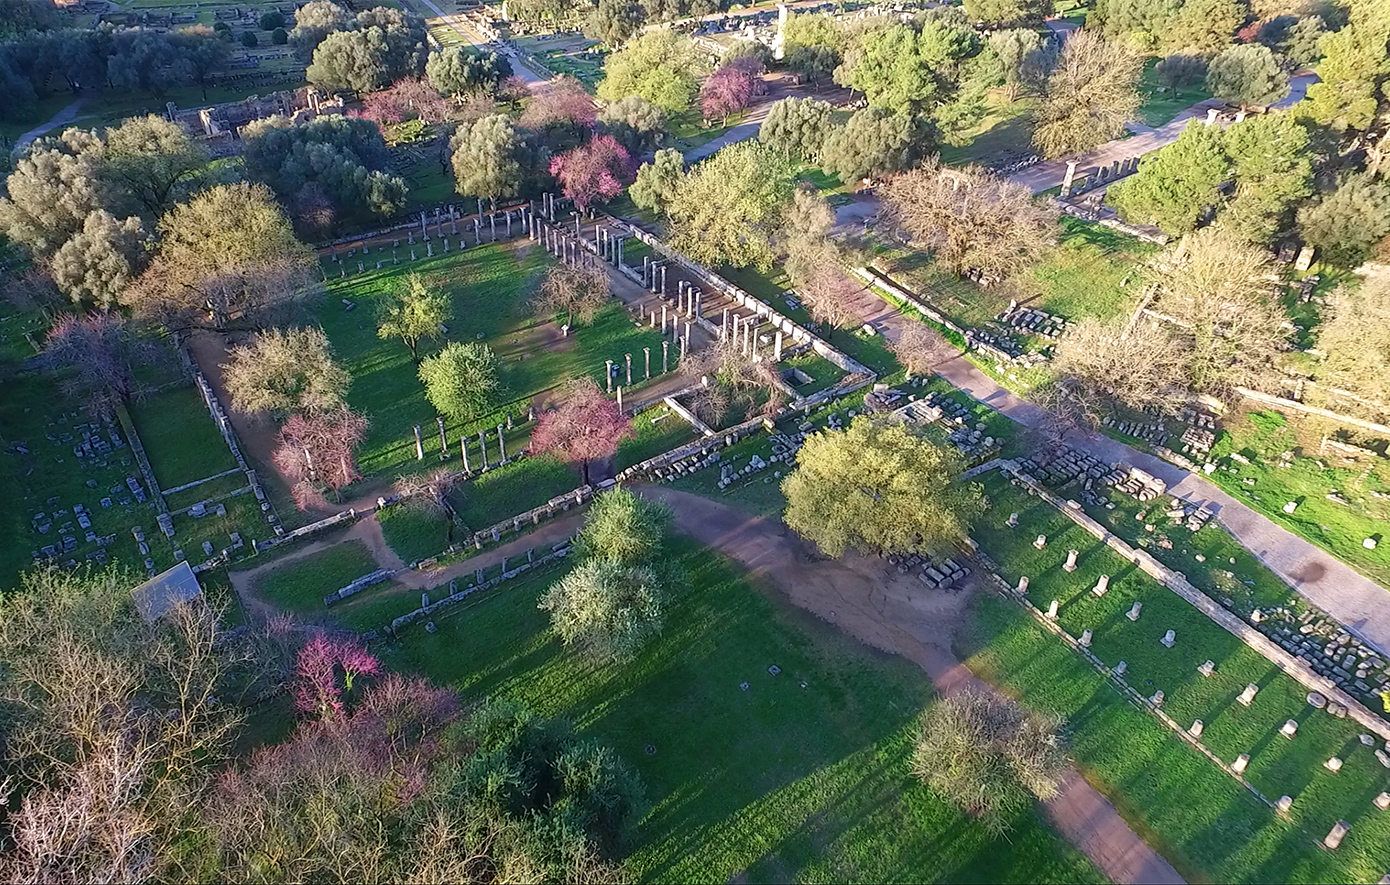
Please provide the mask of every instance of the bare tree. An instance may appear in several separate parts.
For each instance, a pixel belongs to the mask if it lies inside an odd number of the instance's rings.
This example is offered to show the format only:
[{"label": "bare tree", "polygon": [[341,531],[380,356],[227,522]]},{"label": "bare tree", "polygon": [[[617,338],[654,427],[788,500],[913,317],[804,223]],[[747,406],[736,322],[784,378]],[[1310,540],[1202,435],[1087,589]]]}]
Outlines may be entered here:
[{"label": "bare tree", "polygon": [[396,494],[410,506],[418,507],[427,513],[442,519],[445,524],[445,546],[452,542],[455,524],[466,530],[459,513],[451,499],[463,485],[463,475],[452,471],[447,467],[441,467],[424,474],[399,476],[394,486]]},{"label": "bare tree", "polygon": [[73,374],[63,382],[66,394],[85,400],[88,410],[97,415],[109,414],[122,404],[127,403],[138,393],[139,386],[135,373],[136,366],[154,359],[154,349],[139,339],[119,314],[103,313],[86,316],[64,316],[50,331],[46,344],[45,356],[51,364],[74,369]]},{"label": "bare tree", "polygon": [[610,293],[611,282],[606,272],[600,266],[576,266],[557,264],[548,269],[542,281],[534,302],[536,312],[540,317],[549,318],[561,313],[567,314],[567,326],[574,327],[576,320],[584,324],[590,324],[607,303]]},{"label": "bare tree", "polygon": [[897,338],[890,342],[890,347],[899,361],[910,375],[929,375],[938,364],[958,354],[956,348],[940,334],[925,324],[906,317]]},{"label": "bare tree", "polygon": [[835,259],[837,255],[832,252],[814,266],[809,275],[797,290],[814,318],[835,328],[848,326],[858,316],[856,302],[861,287],[849,278]]},{"label": "bare tree", "polygon": [[1185,237],[1165,261],[1156,266],[1154,279],[1161,288],[1156,310],[1170,318],[1186,348],[1189,380],[1197,391],[1226,396],[1235,385],[1257,386],[1268,374],[1282,350],[1286,349],[1290,324],[1279,300],[1276,275],[1270,255],[1260,247],[1251,246],[1235,233],[1208,228]]},{"label": "bare tree", "polygon": [[231,349],[229,362],[224,366],[226,384],[235,409],[254,415],[300,412],[308,414],[330,411],[340,406],[351,379],[349,373],[334,361],[327,337],[320,328],[278,329],[256,334],[250,343]]},{"label": "bare tree", "polygon": [[751,411],[756,409],[765,415],[776,415],[786,402],[786,395],[774,366],[767,360],[754,362],[740,353],[738,344],[731,335],[727,340],[716,340],[704,349],[689,355],[680,364],[680,371],[688,377],[707,381],[693,397],[695,411],[702,419],[714,424],[720,424],[731,407],[738,406]]},{"label": "bare tree", "polygon": [[948,169],[935,159],[914,170],[895,177],[882,190],[890,221],[909,234],[914,242],[932,250],[938,263],[959,274],[973,267],[989,275],[1008,277],[1033,265],[1055,240],[1057,211],[1035,200],[1029,189],[974,166],[962,170]]},{"label": "bare tree", "polygon": [[1128,329],[1126,317],[1107,321],[1087,319],[1068,331],[1059,342],[1053,368],[1059,379],[1065,379],[1069,402],[1081,408],[1081,416],[1088,425],[1095,426],[1102,416],[1097,410],[1118,404],[1141,410],[1156,408],[1173,413],[1186,401],[1186,373],[1188,358],[1184,348],[1165,324],[1143,319]]},{"label": "bare tree", "polygon": [[1036,117],[1033,143],[1045,156],[1054,157],[1082,153],[1121,135],[1125,124],[1134,118],[1141,104],[1138,87],[1143,68],[1143,57],[1118,42],[1108,42],[1092,29],[1086,29],[1071,34],[1064,44],[1057,63],[1048,77]]}]

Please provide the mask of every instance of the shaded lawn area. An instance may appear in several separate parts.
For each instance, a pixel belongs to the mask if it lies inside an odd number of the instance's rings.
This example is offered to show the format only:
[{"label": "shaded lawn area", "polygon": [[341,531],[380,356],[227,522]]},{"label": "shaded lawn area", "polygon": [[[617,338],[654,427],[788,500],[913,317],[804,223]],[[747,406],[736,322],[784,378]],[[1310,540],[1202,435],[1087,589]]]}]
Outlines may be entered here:
[{"label": "shaded lawn area", "polygon": [[614,461],[614,470],[619,471],[666,452],[697,438],[698,434],[690,424],[663,403],[632,416],[633,435],[620,443]]},{"label": "shaded lawn area", "polygon": [[1194,104],[1212,97],[1203,80],[1185,87],[1160,92],[1161,86],[1155,69],[1160,58],[1151,58],[1146,61],[1139,88],[1143,102],[1138,112],[1143,122],[1152,127],[1159,127],[1168,123],[1182,111]]},{"label": "shaded lawn area", "polygon": [[[1012,602],[987,596],[976,602],[977,631],[967,664],[980,675],[1021,698],[1027,705],[1063,716],[1069,728],[1072,756],[1092,784],[1104,791],[1129,822],[1174,863],[1189,881],[1236,882],[1289,882],[1374,881],[1383,874],[1386,858],[1385,828],[1369,799],[1375,794],[1357,775],[1331,775],[1319,766],[1312,786],[1294,801],[1294,823],[1278,817],[1237,782],[1173,734],[1154,717],[1131,706],[1090,664],[1043,630]],[[1336,796],[1368,809],[1335,853],[1314,845],[1332,825],[1317,829],[1299,806],[1326,797],[1339,777]],[[1284,738],[1274,735],[1266,740],[1288,745]],[[1290,770],[1291,780],[1309,777]],[[1304,741],[1304,725],[1295,741]]]},{"label": "shaded lawn area", "polygon": [[797,369],[811,377],[811,382],[799,385],[789,379],[787,380],[800,395],[808,396],[830,387],[837,383],[845,377],[846,373],[837,366],[813,351],[809,350],[778,364],[781,371],[793,368]]},{"label": "shaded lawn area", "polygon": [[[1229,763],[1245,752],[1251,756],[1245,778],[1267,797],[1293,796],[1292,821],[1320,840],[1340,818],[1351,822],[1357,845],[1346,844],[1336,853],[1337,863],[1372,864],[1377,871],[1390,865],[1390,817],[1376,809],[1370,800],[1390,785],[1390,775],[1358,737],[1362,729],[1352,720],[1337,719],[1305,703],[1306,689],[1181,598],[1142,573],[1039,498],[1011,485],[999,472],[982,477],[992,506],[972,535],[1000,566],[1000,574],[1012,587],[1023,574],[1029,576],[1028,599],[1044,611],[1054,598],[1060,602],[1058,624],[1074,637],[1093,629],[1092,652],[1109,667],[1127,661],[1126,681],[1144,695],[1165,691],[1164,711],[1182,726],[1200,718],[1206,727],[1200,739],[1209,750]],[[1269,878],[1255,874],[1255,867],[1234,869],[1199,843],[1183,848],[1186,837],[1158,832],[1188,856],[1188,863],[1216,882],[1244,879],[1289,881],[1283,873]],[[1131,795],[1129,782],[1114,783],[1122,802],[1144,809],[1154,804],[1142,794]],[[1280,851],[1313,859],[1319,853],[1308,840],[1304,845],[1282,845]],[[1235,698],[1251,682],[1260,688],[1249,708],[1236,702]],[[1069,575],[1061,567],[1071,547],[1081,551],[1077,570]],[[1299,721],[1297,736],[1290,741],[1277,733],[1288,719]],[[1109,591],[1101,598],[1091,592],[1101,574],[1111,575]],[[1340,773],[1327,772],[1322,763],[1336,755],[1346,762]],[[1216,664],[1214,676],[1204,678],[1195,669],[1208,659]],[[1167,649],[1158,641],[1168,629],[1176,631],[1176,647]],[[1014,671],[1011,663],[985,668],[992,678]],[[1124,616],[1136,600],[1144,605],[1137,623]],[[1020,513],[1019,527],[1010,530],[1005,523],[1009,512]],[[1043,551],[1032,546],[1037,535],[1048,537]],[[1231,779],[1205,762],[1214,779]],[[1160,781],[1170,775],[1159,768],[1151,776]],[[1345,873],[1330,880],[1357,879],[1355,874]],[[1031,686],[1023,687],[1024,698],[1032,703]],[[1112,732],[1108,739],[1121,742],[1124,733]],[[1259,828],[1249,823],[1243,828],[1253,834]],[[1161,808],[1157,814],[1176,814],[1176,810]],[[1070,655],[1059,640],[1049,642]],[[994,645],[984,646],[986,661]]]},{"label": "shaded lawn area", "polygon": [[724,134],[728,129],[740,124],[747,112],[740,112],[732,115],[726,120],[706,128],[699,107],[692,107],[680,113],[669,116],[667,128],[673,137],[673,144],[667,145],[684,153],[701,146]]},{"label": "shaded lawn area", "polygon": [[257,579],[257,590],[265,599],[283,610],[291,612],[326,612],[322,598],[351,582],[376,570],[377,566],[366,546],[357,541],[339,543],[312,555],[283,565]]},{"label": "shaded lawn area", "polygon": [[1032,125],[1028,115],[1034,103],[1030,98],[1008,102],[1001,91],[991,91],[987,100],[989,109],[985,118],[974,128],[957,136],[952,144],[943,144],[939,150],[941,162],[951,166],[984,165],[1018,159],[1033,153],[1032,138]]},{"label": "shaded lawn area", "polygon": [[237,464],[210,415],[198,389],[190,386],[165,391],[133,404],[130,409],[131,416],[161,488],[172,488],[235,468]]},{"label": "shaded lawn area", "polygon": [[[471,422],[445,421],[454,458],[461,431],[476,439],[479,430],[492,431],[510,415],[523,420],[535,397],[574,377],[587,375],[602,385],[605,358],[620,362],[626,352],[640,354],[643,346],[660,347],[659,334],[633,324],[615,300],[589,326],[577,328],[565,339],[553,323],[533,317],[527,303],[548,260],[543,250],[499,242],[427,259],[386,266],[332,282],[317,314],[337,356],[354,376],[347,403],[370,418],[371,425],[358,456],[364,474],[396,473],[439,466],[436,412],[428,400],[406,347],[398,340],[378,339],[375,319],[378,305],[407,272],[416,271],[449,293],[455,307],[447,338],[462,342],[482,340],[496,353],[502,365],[500,379],[505,389],[491,413]],[[415,459],[413,427],[419,424],[426,440],[426,459]],[[509,453],[514,455],[524,442],[523,430],[509,434]],[[436,352],[441,342],[429,342],[421,347],[422,357]],[[340,303],[344,297],[356,302],[356,309],[346,312]],[[494,432],[489,440],[490,458],[497,457]]]},{"label": "shaded lawn area", "polygon": [[627,862],[638,881],[719,882],[741,874],[749,881],[1097,881],[1099,873],[1049,830],[1032,810],[1021,815],[1008,839],[989,839],[977,826],[911,778],[907,769],[916,717],[930,697],[929,682],[908,662],[869,651],[801,612],[768,600],[722,559],[683,540],[675,549],[692,579],[691,589],[672,603],[665,633],[629,665],[600,665],[561,646],[536,602],[560,570],[512,581],[441,618],[435,635],[413,627],[386,655],[391,667],[418,671],[461,690],[467,702],[500,696],[516,698],[546,715],[568,717],[582,733],[613,747],[642,776],[651,808],[637,825]]},{"label": "shaded lawn area", "polygon": [[[1208,458],[1222,465],[1209,479],[1271,520],[1324,549],[1384,586],[1390,586],[1390,545],[1384,541],[1390,514],[1390,499],[1372,496],[1390,492],[1390,471],[1380,459],[1359,458],[1355,464],[1342,464],[1343,453],[1329,448],[1324,454],[1318,451],[1321,435],[1332,431],[1324,421],[1308,416],[1287,417],[1271,409],[1232,416],[1225,424]],[[1285,450],[1296,454],[1289,468],[1277,466]],[[1294,514],[1285,514],[1282,508],[1290,500],[1299,504]],[[1250,460],[1249,464],[1236,463],[1228,457],[1235,452]],[[1336,503],[1325,496],[1335,492],[1352,506]],[[1362,544],[1367,537],[1377,540],[1376,549],[1368,550]],[[1359,445],[1384,446],[1382,440],[1360,440]]]}]

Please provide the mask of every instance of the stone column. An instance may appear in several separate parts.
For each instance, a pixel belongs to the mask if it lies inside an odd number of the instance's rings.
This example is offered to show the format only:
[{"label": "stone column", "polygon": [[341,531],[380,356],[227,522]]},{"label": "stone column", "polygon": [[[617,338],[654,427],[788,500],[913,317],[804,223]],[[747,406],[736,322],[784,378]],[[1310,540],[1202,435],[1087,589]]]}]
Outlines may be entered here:
[{"label": "stone column", "polygon": [[667,267],[662,264],[661,271],[661,280],[660,293],[663,297],[667,291]]},{"label": "stone column", "polygon": [[632,354],[629,352],[625,354],[626,384],[631,387],[632,381]]},{"label": "stone column", "polygon": [[437,416],[437,421],[441,444],[440,460],[447,459],[447,439],[444,420],[442,416]]},{"label": "stone column", "polygon": [[467,475],[472,473],[468,455],[467,446],[468,439],[466,434],[461,434],[460,441],[461,454],[464,471]]},{"label": "stone column", "polygon": [[775,332],[774,345],[773,362],[780,362],[782,357],[783,333],[780,328]]},{"label": "stone column", "polygon": [[500,458],[499,463],[506,463],[507,457],[505,448],[504,429],[504,425],[500,423],[497,427],[497,434]]},{"label": "stone column", "polygon": [[722,309],[720,332],[720,341],[726,340],[728,336],[729,314],[729,309],[726,307]]},{"label": "stone column", "polygon": [[648,381],[651,377],[651,356],[650,347],[643,347],[644,355],[645,373],[644,377]]},{"label": "stone column", "polygon": [[661,307],[661,333],[664,337],[667,327],[667,307],[664,302]]},{"label": "stone column", "polygon": [[665,374],[669,371],[669,342],[663,340],[662,345],[662,373]]},{"label": "stone column", "polygon": [[613,393],[612,370],[613,362],[611,359],[605,361],[605,367],[606,389],[609,396]]},{"label": "stone column", "polygon": [[1060,193],[1061,197],[1066,197],[1070,195],[1078,163],[1074,160],[1067,161],[1067,169],[1061,186]]},{"label": "stone column", "polygon": [[623,253],[624,249],[623,248],[626,237],[622,237],[620,236],[617,241],[617,266],[622,267],[624,262]]},{"label": "stone column", "polygon": [[486,446],[486,439],[485,432],[480,430],[479,433],[479,438],[482,464],[481,471],[486,471],[489,467]]},{"label": "stone column", "polygon": [[1209,108],[1205,124],[1208,128],[1216,123],[1219,112],[1217,108]]},{"label": "stone column", "polygon": [[1069,549],[1067,560],[1063,567],[1065,571],[1069,573],[1075,571],[1077,567],[1077,559],[1079,555],[1079,551],[1075,549]]},{"label": "stone column", "polygon": [[623,411],[623,389],[621,385],[616,388],[616,403],[620,413]]},{"label": "stone column", "polygon": [[414,435],[417,454],[417,460],[423,460],[423,446],[421,428],[419,424],[414,427]]}]

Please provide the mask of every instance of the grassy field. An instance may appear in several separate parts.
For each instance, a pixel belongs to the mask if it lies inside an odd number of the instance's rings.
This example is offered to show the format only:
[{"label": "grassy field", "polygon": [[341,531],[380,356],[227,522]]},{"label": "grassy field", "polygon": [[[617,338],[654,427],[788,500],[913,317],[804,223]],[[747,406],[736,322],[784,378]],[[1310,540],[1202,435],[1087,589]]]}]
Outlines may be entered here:
[{"label": "grassy field", "polygon": [[1203,81],[1177,89],[1171,89],[1160,92],[1161,87],[1155,69],[1159,59],[1151,58],[1146,63],[1140,86],[1140,93],[1144,100],[1139,112],[1142,122],[1153,127],[1162,126],[1169,122],[1179,113],[1195,103],[1212,98]]},{"label": "grassy field", "polygon": [[236,462],[212,419],[196,387],[188,386],[165,391],[134,404],[130,411],[142,443],[161,488],[172,488],[237,467]]},{"label": "grassy field", "polygon": [[[371,426],[358,458],[365,474],[391,474],[439,465],[436,418],[405,347],[398,340],[381,340],[376,334],[376,305],[407,272],[416,271],[450,294],[455,308],[448,338],[462,341],[485,340],[502,362],[501,380],[505,388],[492,413],[468,423],[449,420],[446,425],[453,450],[462,430],[475,439],[479,430],[492,431],[509,416],[524,419],[533,400],[573,377],[587,375],[601,382],[605,358],[621,361],[625,352],[640,354],[643,346],[660,347],[657,333],[634,325],[616,302],[607,307],[590,326],[578,328],[562,339],[553,323],[536,319],[526,304],[547,261],[544,251],[500,242],[394,265],[340,279],[333,279],[317,316],[339,357],[354,376],[347,402],[370,418]],[[427,443],[427,459],[416,461],[412,428],[421,424]],[[518,426],[508,437],[509,452],[514,455],[525,444],[528,430]],[[488,441],[490,460],[497,459],[495,432]],[[344,310],[340,300],[346,298],[357,304],[353,311]],[[432,353],[437,343],[422,348],[422,356]]]},{"label": "grassy field", "polygon": [[284,565],[258,579],[257,590],[268,602],[287,612],[325,612],[322,598],[355,580],[376,570],[377,566],[367,548],[359,542],[345,542]]},{"label": "grassy field", "polygon": [[670,607],[667,632],[631,665],[603,668],[563,648],[536,601],[556,572],[510,583],[439,619],[435,635],[413,628],[386,656],[393,667],[419,671],[462,690],[467,701],[498,696],[515,697],[546,715],[567,717],[585,734],[612,746],[640,772],[651,806],[637,827],[628,863],[639,881],[725,881],[740,874],[750,881],[1096,881],[1100,875],[1028,812],[1007,839],[994,840],[907,775],[907,761],[915,718],[929,698],[928,682],[913,666],[852,644],[821,622],[764,598],[722,561],[694,545],[681,545],[680,560],[692,575],[692,588]]},{"label": "grassy field", "polygon": [[655,406],[633,416],[633,435],[621,442],[614,460],[614,470],[619,471],[694,440],[699,434],[687,422],[664,404]]},{"label": "grassy field", "polygon": [[1032,130],[1028,115],[1034,105],[1030,99],[1022,99],[1012,102],[1007,101],[1001,92],[995,91],[988,97],[989,109],[987,115],[975,128],[956,135],[951,143],[942,145],[939,153],[943,163],[954,166],[977,164],[987,165],[997,162],[1020,158],[1035,152],[1031,142]]},{"label": "grassy field", "polygon": [[[1343,432],[1340,426],[1312,417],[1287,417],[1275,411],[1255,411],[1228,419],[1209,457],[1223,466],[1209,478],[1278,524],[1316,544],[1383,585],[1390,586],[1390,544],[1384,543],[1390,503],[1390,474],[1382,457],[1375,455],[1354,456],[1330,447],[1323,451],[1320,443],[1325,434],[1334,437]],[[1383,450],[1385,441],[1373,438],[1347,440],[1358,445]],[[1284,514],[1283,507],[1290,500],[1299,504],[1294,514]],[[1373,551],[1362,546],[1366,537],[1380,541]],[[1286,468],[1279,466],[1283,452],[1294,453]],[[1251,463],[1241,464],[1228,457],[1236,453]],[[1328,498],[1334,494],[1347,504]]]},{"label": "grassy field", "polygon": [[[1002,577],[1013,586],[1021,575],[1029,575],[1028,599],[1043,610],[1055,599],[1061,602],[1058,623],[1073,636],[1093,629],[1092,652],[1109,666],[1127,661],[1126,680],[1144,695],[1165,691],[1164,711],[1184,725],[1198,718],[1204,722],[1203,744],[1228,763],[1244,752],[1251,756],[1245,779],[1272,800],[1287,794],[1294,798],[1290,819],[1307,832],[1304,853],[1312,857],[1311,838],[1322,838],[1339,818],[1353,823],[1352,835],[1335,857],[1361,871],[1390,866],[1390,818],[1376,809],[1369,800],[1390,785],[1390,775],[1358,739],[1361,730],[1352,720],[1338,720],[1305,703],[1306,689],[1176,595],[1144,575],[1040,499],[1010,485],[999,473],[983,478],[992,506],[972,535],[1000,565]],[[1249,871],[1232,876],[1219,870],[1217,857],[1203,855],[1194,847],[1188,861],[1216,881],[1252,878]],[[1234,700],[1249,682],[1260,688],[1248,709]],[[1077,570],[1069,575],[1060,566],[1072,547],[1081,552]],[[1287,741],[1277,731],[1288,718],[1300,722],[1296,738]],[[1101,574],[1111,575],[1110,588],[1102,598],[1090,592]],[[1149,803],[1127,795],[1127,783],[1115,784],[1124,803],[1143,808]],[[1346,762],[1340,773],[1327,772],[1322,763],[1336,755]],[[1144,604],[1140,619],[1131,623],[1124,614],[1136,600]],[[1215,675],[1204,679],[1195,669],[1206,660],[1215,661]],[[1169,650],[1157,641],[1170,629],[1176,632],[1176,646]],[[1009,512],[1020,513],[1020,526],[1011,530],[1004,523]],[[1036,550],[1032,541],[1039,533],[1047,537],[1046,549]],[[988,672],[1012,674],[1012,666],[1003,663]],[[1112,730],[1111,741],[1124,741],[1126,734]],[[985,655],[1006,653],[997,650],[988,642]],[[1151,776],[1159,780],[1168,774],[1156,768]],[[1166,842],[1181,843],[1179,839],[1160,833]]]},{"label": "grassy field", "polygon": [[[1091,783],[1107,794],[1124,816],[1192,882],[1372,882],[1384,874],[1385,832],[1368,800],[1375,793],[1346,769],[1336,777],[1319,768],[1309,789],[1293,805],[1296,821],[1314,791],[1324,795],[1339,777],[1337,793],[1370,809],[1334,853],[1312,844],[1327,831],[1312,832],[1280,817],[1151,716],[1130,705],[1083,659],[1039,627],[1013,603],[987,596],[976,603],[977,633],[971,642],[970,668],[1034,707],[1051,711],[1067,720],[1073,756]],[[1277,734],[1269,740],[1285,743]]]}]

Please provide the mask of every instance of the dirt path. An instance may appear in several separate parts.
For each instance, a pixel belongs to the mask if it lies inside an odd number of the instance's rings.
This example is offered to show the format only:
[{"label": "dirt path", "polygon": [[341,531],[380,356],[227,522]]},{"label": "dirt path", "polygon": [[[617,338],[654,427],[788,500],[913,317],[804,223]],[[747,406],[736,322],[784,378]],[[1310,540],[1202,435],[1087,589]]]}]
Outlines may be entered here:
[{"label": "dirt path", "polygon": [[72,122],[76,119],[85,98],[79,97],[71,103],[58,111],[52,118],[20,135],[15,141],[13,151],[17,154],[24,148],[38,138],[53,130]]},{"label": "dirt path", "polygon": [[[927,593],[916,579],[890,571],[882,561],[851,554],[838,561],[827,561],[811,556],[802,541],[778,520],[750,515],[717,502],[665,487],[646,486],[641,493],[672,505],[679,529],[733,559],[797,605],[829,621],[870,646],[904,656],[919,664],[943,694],[954,694],[971,685],[993,692],[956,659],[951,649],[953,637],[964,622],[970,594]],[[1183,883],[1181,875],[1130,828],[1112,804],[1073,769],[1062,785],[1061,794],[1043,805],[1056,829],[1116,883]]]},{"label": "dirt path", "polygon": [[254,620],[263,621],[284,612],[260,595],[256,585],[259,577],[329,549],[339,544],[355,541],[364,544],[381,567],[399,568],[405,565],[386,544],[378,520],[373,516],[358,521],[347,530],[328,535],[301,548],[260,565],[244,570],[229,572],[229,578],[234,589]]}]

